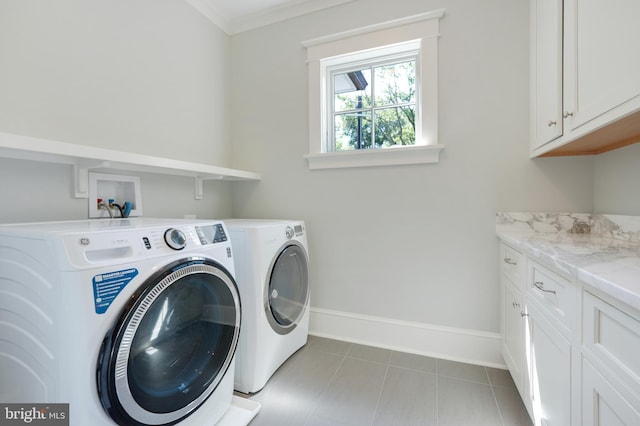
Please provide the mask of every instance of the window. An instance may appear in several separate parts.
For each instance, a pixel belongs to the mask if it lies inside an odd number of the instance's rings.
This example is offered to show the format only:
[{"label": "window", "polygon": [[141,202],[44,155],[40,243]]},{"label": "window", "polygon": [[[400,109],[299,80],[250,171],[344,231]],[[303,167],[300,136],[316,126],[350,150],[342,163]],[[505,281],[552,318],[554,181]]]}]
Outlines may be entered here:
[{"label": "window", "polygon": [[418,58],[418,51],[414,50],[405,55],[380,56],[376,54],[376,61],[354,67],[350,60],[348,65],[328,67],[329,75],[328,94],[328,116],[333,118],[328,122],[332,127],[329,135],[327,151],[338,151],[356,149],[366,149],[408,145],[415,145],[415,128],[417,88],[416,69]]},{"label": "window", "polygon": [[311,169],[323,168],[374,166],[400,164],[433,163],[438,161],[441,147],[437,140],[437,43],[439,18],[445,13],[440,10],[424,14],[360,29],[303,43],[308,48],[309,78],[309,117],[310,125],[308,162]]}]

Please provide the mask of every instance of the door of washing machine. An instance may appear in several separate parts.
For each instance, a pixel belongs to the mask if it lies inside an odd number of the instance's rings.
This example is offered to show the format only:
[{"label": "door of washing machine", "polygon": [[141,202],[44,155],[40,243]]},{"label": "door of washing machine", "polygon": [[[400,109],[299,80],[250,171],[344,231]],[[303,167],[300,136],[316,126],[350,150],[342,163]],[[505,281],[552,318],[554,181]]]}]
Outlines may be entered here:
[{"label": "door of washing machine", "polygon": [[162,425],[176,423],[193,413],[214,391],[229,367],[236,349],[240,326],[240,300],[235,282],[225,268],[210,259],[188,258],[171,264],[147,280],[135,294],[112,329],[104,339],[98,364],[97,376],[100,399],[106,411],[120,425]]},{"label": "door of washing machine", "polygon": [[290,333],[298,324],[308,306],[309,293],[308,272],[308,259],[304,247],[294,241],[290,241],[282,248],[274,259],[269,269],[268,280],[265,286],[264,303],[266,315],[269,323],[274,331],[282,335]]}]

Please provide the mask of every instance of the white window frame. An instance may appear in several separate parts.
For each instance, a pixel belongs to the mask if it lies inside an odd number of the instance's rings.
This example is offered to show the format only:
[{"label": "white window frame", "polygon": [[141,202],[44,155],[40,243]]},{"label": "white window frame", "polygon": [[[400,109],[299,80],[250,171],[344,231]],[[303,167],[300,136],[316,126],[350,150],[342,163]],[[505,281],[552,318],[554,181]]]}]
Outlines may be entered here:
[{"label": "white window frame", "polygon": [[[439,20],[444,16],[444,8],[435,11],[387,22],[342,33],[302,42],[307,49],[309,80],[309,154],[305,155],[310,169],[316,169],[434,163],[439,162],[439,153],[445,147],[438,143],[438,55]],[[416,64],[418,87],[416,111],[419,118],[416,122],[416,138],[415,145],[362,150],[329,151],[332,137],[328,134],[331,128],[328,124],[331,98],[327,96],[329,69],[333,66],[355,60],[361,54],[363,58],[374,59],[372,52],[402,52],[408,50],[408,46],[414,46],[418,51],[419,64]]]}]

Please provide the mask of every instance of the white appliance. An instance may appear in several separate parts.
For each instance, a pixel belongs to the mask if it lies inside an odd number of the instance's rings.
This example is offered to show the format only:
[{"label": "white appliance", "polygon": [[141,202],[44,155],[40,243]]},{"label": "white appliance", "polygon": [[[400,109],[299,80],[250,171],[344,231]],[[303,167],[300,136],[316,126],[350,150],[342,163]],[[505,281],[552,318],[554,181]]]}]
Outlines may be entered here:
[{"label": "white appliance", "polygon": [[236,360],[235,390],[245,393],[253,393],[262,389],[274,372],[295,352],[307,343],[309,319],[308,251],[305,225],[303,221],[286,221],[233,219],[225,220],[233,247],[236,276],[242,302],[243,325],[241,329]]},{"label": "white appliance", "polygon": [[239,296],[235,282],[231,245],[224,224],[219,221],[192,221],[137,218],[127,219],[57,222],[0,226],[0,400],[4,403],[69,403],[70,425],[214,425],[230,407],[233,392],[234,356],[238,341],[241,315]]}]

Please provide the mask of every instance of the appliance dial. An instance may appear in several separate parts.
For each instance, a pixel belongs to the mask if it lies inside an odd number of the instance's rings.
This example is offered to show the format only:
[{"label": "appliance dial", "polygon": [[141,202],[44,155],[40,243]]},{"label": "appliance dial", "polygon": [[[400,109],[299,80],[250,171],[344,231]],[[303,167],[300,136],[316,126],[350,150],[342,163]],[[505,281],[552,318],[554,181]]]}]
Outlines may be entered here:
[{"label": "appliance dial", "polygon": [[185,248],[186,244],[186,238],[185,234],[180,229],[170,228],[165,231],[164,235],[164,239],[166,243],[171,249],[176,250],[181,250]]},{"label": "appliance dial", "polygon": [[288,226],[287,225],[285,232],[286,238],[290,240],[291,239],[294,237],[295,233],[292,227]]}]

